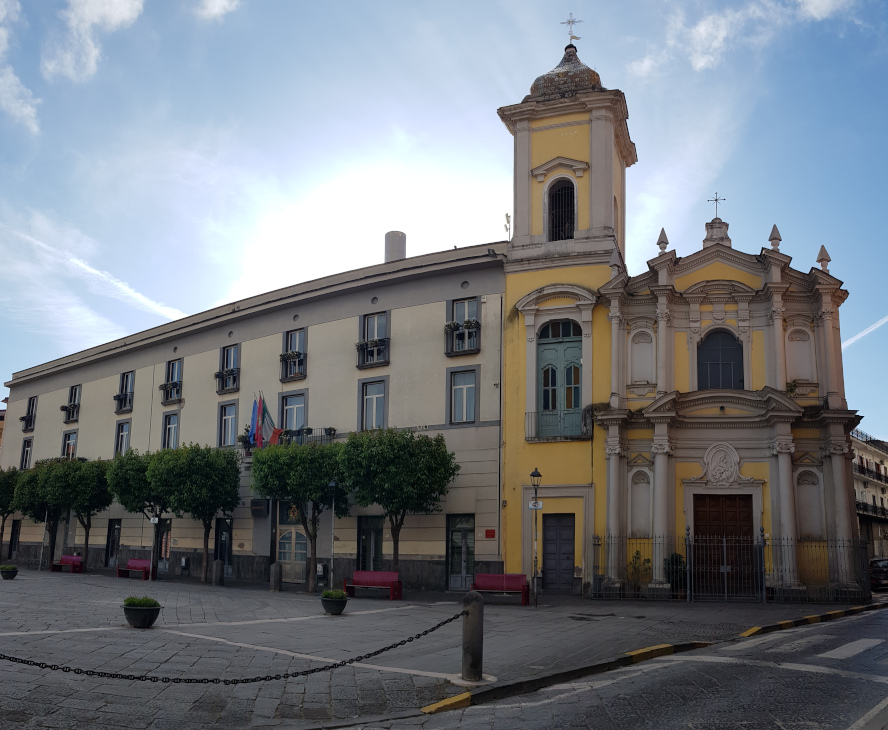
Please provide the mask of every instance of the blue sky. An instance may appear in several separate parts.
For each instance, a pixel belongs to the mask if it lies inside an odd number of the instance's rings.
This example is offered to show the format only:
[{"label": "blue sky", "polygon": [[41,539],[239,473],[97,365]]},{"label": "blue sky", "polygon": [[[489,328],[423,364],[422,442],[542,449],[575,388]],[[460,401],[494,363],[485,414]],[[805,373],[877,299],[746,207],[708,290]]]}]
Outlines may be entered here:
[{"label": "blue sky", "polygon": [[887,124],[888,10],[883,0],[793,0],[566,2],[345,2],[334,6],[293,0],[0,0],[0,381],[17,370],[243,296],[381,261],[386,230],[406,231],[409,255],[504,239],[504,215],[512,209],[512,140],[495,109],[522,100],[534,78],[560,62],[568,12],[585,21],[575,28],[580,58],[598,71],[605,86],[625,91],[639,162],[628,171],[628,261],[631,273],[642,272],[663,226],[679,256],[699,248],[717,189],[735,248],[758,253],[776,222],[795,267],[807,272],[824,244],[851,296],[841,311],[848,404],[866,416],[861,428],[886,439],[888,420],[880,385],[866,385],[877,363],[888,358],[888,324],[853,338],[888,317],[882,215],[888,154]]}]

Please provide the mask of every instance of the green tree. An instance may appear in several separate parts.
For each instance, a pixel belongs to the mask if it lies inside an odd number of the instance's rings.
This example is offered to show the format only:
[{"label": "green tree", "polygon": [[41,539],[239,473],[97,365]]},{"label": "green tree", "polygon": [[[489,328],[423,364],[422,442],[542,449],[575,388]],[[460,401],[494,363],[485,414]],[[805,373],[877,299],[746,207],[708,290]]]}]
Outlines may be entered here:
[{"label": "green tree", "polygon": [[238,452],[228,449],[217,449],[191,444],[173,451],[160,452],[148,472],[149,480],[159,488],[171,493],[171,509],[177,513],[189,513],[193,519],[200,521],[204,527],[202,581],[207,583],[209,568],[209,537],[215,518],[220,511],[227,516],[239,505],[240,463]]},{"label": "green tree", "polygon": [[160,543],[160,515],[170,511],[172,495],[151,483],[148,476],[149,469],[155,459],[162,454],[173,453],[168,451],[141,454],[134,449],[130,449],[124,454],[119,454],[108,464],[107,479],[111,491],[121,505],[129,512],[142,513],[147,519],[158,518],[153,525],[153,539],[154,547],[151,558],[151,573],[152,579],[156,574]]},{"label": "green tree", "polygon": [[5,531],[5,525],[8,518],[15,512],[14,503],[15,490],[19,475],[19,471],[13,466],[5,470],[0,469],[0,521],[0,547],[2,547]]},{"label": "green tree", "polygon": [[71,472],[79,466],[78,462],[62,458],[38,461],[33,468],[21,472],[16,485],[13,507],[37,523],[45,523],[49,533],[49,563],[53,561],[57,540],[57,530],[60,519],[70,510],[67,484],[71,478]]},{"label": "green tree", "polygon": [[106,509],[113,503],[113,497],[106,478],[110,462],[99,460],[90,462],[73,461],[64,487],[69,491],[63,500],[75,514],[85,534],[84,540],[83,570],[87,571],[90,530],[92,517]]},{"label": "green tree", "polygon": [[308,591],[313,592],[316,586],[317,540],[320,515],[335,504],[335,516],[342,517],[349,515],[348,494],[343,485],[340,463],[341,444],[298,444],[269,446],[254,453],[252,470],[255,491],[262,496],[287,502],[297,507],[300,520],[309,545],[308,568]]},{"label": "green tree", "polygon": [[390,429],[350,433],[342,451],[341,461],[344,480],[359,506],[380,505],[390,525],[393,547],[393,569],[398,571],[400,531],[408,514],[431,514],[441,510],[440,502],[447,493],[449,485],[460,471],[454,453],[448,451],[444,437],[440,434],[432,438],[409,431]]}]

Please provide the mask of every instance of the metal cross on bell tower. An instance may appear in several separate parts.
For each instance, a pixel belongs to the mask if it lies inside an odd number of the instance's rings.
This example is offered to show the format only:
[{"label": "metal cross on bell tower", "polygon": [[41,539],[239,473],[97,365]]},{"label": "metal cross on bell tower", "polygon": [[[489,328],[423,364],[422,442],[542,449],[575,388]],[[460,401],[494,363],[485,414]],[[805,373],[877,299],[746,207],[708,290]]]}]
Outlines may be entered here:
[{"label": "metal cross on bell tower", "polygon": [[573,35],[573,25],[581,23],[584,21],[577,19],[573,19],[572,12],[569,13],[569,17],[566,21],[562,21],[560,24],[568,26],[569,39],[569,43],[572,43],[573,40],[580,40],[580,37]]},{"label": "metal cross on bell tower", "polygon": [[713,199],[708,199],[707,202],[715,203],[715,217],[718,218],[718,202],[724,202],[726,199],[719,197],[717,191]]}]

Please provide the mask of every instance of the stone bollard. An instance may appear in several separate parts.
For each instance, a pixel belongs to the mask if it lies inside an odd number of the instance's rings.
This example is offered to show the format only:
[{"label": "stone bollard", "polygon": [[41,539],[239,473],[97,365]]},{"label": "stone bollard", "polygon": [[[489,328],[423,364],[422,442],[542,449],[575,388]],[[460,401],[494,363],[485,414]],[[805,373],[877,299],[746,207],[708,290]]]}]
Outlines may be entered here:
[{"label": "stone bollard", "polygon": [[483,635],[484,603],[481,594],[475,591],[470,591],[464,596],[463,607],[467,614],[463,616],[462,661],[462,679],[468,681],[481,681],[483,664]]},{"label": "stone bollard", "polygon": [[270,591],[275,592],[280,592],[282,589],[282,565],[278,562],[270,564]]},{"label": "stone bollard", "polygon": [[218,559],[213,561],[212,570],[212,586],[220,586],[224,585],[224,562]]}]

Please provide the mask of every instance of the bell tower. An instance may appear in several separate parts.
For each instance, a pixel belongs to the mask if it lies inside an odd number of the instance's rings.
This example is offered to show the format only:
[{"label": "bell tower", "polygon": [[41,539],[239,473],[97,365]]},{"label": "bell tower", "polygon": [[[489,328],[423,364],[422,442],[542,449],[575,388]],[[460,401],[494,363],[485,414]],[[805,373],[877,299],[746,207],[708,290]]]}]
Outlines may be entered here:
[{"label": "bell tower", "polygon": [[637,161],[635,146],[630,137],[627,124],[628,110],[623,92],[603,88],[598,74],[579,60],[576,47],[569,43],[559,66],[535,79],[529,93],[521,103],[500,108],[498,114],[514,137],[514,234],[509,246],[509,263],[518,263],[522,269],[544,268],[567,265],[609,263],[616,245],[625,257],[625,170]]}]

